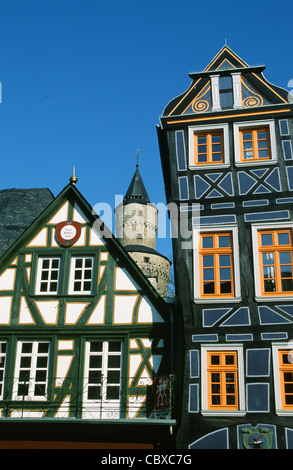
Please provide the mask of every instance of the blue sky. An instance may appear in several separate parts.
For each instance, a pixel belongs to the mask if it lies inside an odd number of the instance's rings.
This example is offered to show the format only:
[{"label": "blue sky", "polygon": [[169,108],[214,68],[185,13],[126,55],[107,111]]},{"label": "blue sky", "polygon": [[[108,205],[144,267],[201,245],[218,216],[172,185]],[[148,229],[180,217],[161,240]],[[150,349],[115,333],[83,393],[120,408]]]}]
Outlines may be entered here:
[{"label": "blue sky", "polygon": [[[103,202],[114,206],[115,194],[125,194],[135,170],[137,148],[141,149],[140,170],[152,203],[165,202],[165,198],[156,130],[160,115],[169,101],[186,90],[190,84],[189,72],[203,70],[226,42],[249,65],[266,64],[265,76],[270,82],[285,88],[293,77],[292,44],[292,1],[247,1],[243,3],[214,1],[174,0],[121,1],[89,0],[0,0],[0,79],[2,86],[2,102],[0,106],[0,129],[1,189],[16,187],[24,188],[47,187],[56,195],[67,185],[75,164],[78,180],[77,187],[92,205]],[[168,257],[171,253],[170,241],[159,240],[157,248]]]}]

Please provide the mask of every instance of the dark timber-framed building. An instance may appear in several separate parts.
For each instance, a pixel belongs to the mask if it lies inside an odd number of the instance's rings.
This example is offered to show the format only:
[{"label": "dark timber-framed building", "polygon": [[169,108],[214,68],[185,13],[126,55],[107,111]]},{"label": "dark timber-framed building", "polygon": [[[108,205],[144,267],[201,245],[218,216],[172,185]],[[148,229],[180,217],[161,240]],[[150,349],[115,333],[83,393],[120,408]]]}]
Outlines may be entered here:
[{"label": "dark timber-framed building", "polygon": [[293,367],[291,356],[293,329],[293,212],[293,155],[292,151],[293,113],[292,101],[287,91],[268,82],[263,74],[264,66],[251,67],[225,45],[203,72],[190,74],[192,84],[186,91],[170,101],[163,112],[157,129],[167,202],[177,204],[180,219],[188,218],[189,240],[179,232],[178,237],[173,239],[173,252],[176,292],[182,312],[185,344],[182,413],[176,444],[177,448],[202,449],[293,448]]}]

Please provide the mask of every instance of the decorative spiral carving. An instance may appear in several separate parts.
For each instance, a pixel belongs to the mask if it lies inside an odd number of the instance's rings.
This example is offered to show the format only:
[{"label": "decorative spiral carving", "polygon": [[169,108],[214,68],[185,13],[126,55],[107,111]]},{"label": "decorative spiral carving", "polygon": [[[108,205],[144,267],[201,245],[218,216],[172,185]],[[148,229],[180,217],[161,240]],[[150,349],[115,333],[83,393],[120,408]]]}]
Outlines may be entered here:
[{"label": "decorative spiral carving", "polygon": [[263,104],[263,100],[261,96],[257,95],[253,96],[249,96],[247,97],[243,100],[243,106],[246,107],[253,107],[260,106]]},{"label": "decorative spiral carving", "polygon": [[195,101],[192,104],[192,110],[195,112],[204,112],[208,110],[209,106],[209,102],[205,100],[200,99]]}]

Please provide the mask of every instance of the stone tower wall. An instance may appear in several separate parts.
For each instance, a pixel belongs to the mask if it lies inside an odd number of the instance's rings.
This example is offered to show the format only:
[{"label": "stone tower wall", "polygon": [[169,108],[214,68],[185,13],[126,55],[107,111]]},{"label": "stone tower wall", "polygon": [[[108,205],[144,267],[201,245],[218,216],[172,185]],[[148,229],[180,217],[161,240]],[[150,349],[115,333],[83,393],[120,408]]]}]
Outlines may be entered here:
[{"label": "stone tower wall", "polygon": [[133,202],[133,203],[118,206],[115,211],[116,213],[116,235],[123,246],[132,245],[137,245],[144,246],[155,249],[156,247],[157,221],[157,210],[154,205],[137,203]]}]

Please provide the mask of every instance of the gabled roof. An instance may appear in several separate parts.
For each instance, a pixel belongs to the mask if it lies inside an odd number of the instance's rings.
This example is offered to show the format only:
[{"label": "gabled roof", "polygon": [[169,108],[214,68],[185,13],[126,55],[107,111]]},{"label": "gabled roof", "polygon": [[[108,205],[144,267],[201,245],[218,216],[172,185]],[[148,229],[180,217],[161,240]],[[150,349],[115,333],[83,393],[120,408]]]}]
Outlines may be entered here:
[{"label": "gabled roof", "polygon": [[20,236],[52,201],[54,200],[54,197],[50,190],[45,188],[25,189],[17,189],[13,188],[0,191],[0,258],[8,249]]},{"label": "gabled roof", "polygon": [[212,111],[211,82],[211,75],[227,76],[236,73],[241,74],[241,83],[242,103],[243,109],[279,104],[289,103],[288,91],[272,84],[267,81],[263,75],[265,65],[255,66],[251,67],[245,62],[234,52],[229,47],[225,45],[203,71],[199,72],[194,72],[189,74],[192,80],[191,84],[187,91],[173,99],[166,107],[163,112],[162,117],[180,116],[191,114],[200,114]]},{"label": "gabled roof", "polygon": [[136,166],[136,170],[128,189],[124,198],[123,204],[131,203],[136,202],[144,204],[150,203],[150,200],[144,185],[139,169],[139,165],[137,164]]},{"label": "gabled roof", "polygon": [[[1,263],[1,271],[10,262],[15,258],[19,249],[26,245],[30,240],[40,229],[40,227],[53,217],[57,210],[67,201],[76,202],[82,212],[86,217],[90,226],[94,228],[113,257],[120,262],[141,288],[144,289],[148,298],[162,310],[166,310],[166,305],[164,301],[151,284],[132,258],[124,249],[120,243],[108,228],[94,211],[90,205],[79,191],[74,184],[70,183],[63,189],[57,197],[52,199],[49,205],[34,218],[26,227],[21,234],[9,247],[2,255],[0,259]],[[13,214],[10,215],[13,219]]]}]

